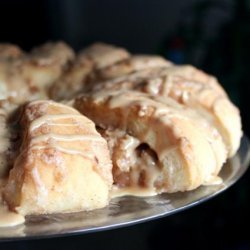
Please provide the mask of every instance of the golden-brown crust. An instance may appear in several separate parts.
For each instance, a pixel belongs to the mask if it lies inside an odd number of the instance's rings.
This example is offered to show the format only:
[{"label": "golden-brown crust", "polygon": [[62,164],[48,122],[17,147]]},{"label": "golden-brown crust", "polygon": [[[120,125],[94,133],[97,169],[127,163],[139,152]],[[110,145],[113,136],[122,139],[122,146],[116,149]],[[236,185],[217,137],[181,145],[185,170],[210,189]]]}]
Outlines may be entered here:
[{"label": "golden-brown crust", "polygon": [[70,212],[74,211],[89,210],[102,207],[107,205],[109,200],[109,191],[112,185],[111,164],[106,141],[96,132],[94,124],[88,119],[80,114],[75,110],[65,105],[56,103],[51,101],[35,101],[25,106],[20,123],[23,129],[22,143],[19,154],[15,162],[14,167],[10,172],[9,179],[4,191],[4,198],[10,208],[24,215],[33,214]]}]

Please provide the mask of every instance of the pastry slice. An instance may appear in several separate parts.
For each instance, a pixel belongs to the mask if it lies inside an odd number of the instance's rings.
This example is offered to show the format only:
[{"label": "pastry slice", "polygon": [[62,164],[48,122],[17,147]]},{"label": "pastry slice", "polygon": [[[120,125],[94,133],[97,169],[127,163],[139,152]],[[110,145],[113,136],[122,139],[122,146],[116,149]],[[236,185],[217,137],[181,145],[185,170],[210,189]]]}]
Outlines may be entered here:
[{"label": "pastry slice", "polygon": [[13,169],[10,172],[7,184],[4,190],[4,198],[10,209],[24,215],[37,214],[75,212],[77,211],[97,209],[107,205],[109,201],[109,193],[112,183],[111,163],[106,141],[100,135],[96,130],[94,123],[74,109],[65,105],[50,101],[35,101],[26,105],[22,111],[20,124],[22,128],[22,143],[19,154],[15,161]]},{"label": "pastry slice", "polygon": [[[22,104],[27,101],[38,99],[48,99],[47,89],[53,82],[57,80],[74,56],[73,50],[65,44],[60,42],[56,43],[49,43],[35,49],[28,54],[23,54],[22,56],[10,59],[0,60],[0,99],[8,99],[13,103],[18,104]],[[12,52],[5,52],[5,59],[8,55],[10,57]]]},{"label": "pastry slice", "polygon": [[97,70],[93,73],[91,81],[94,82],[98,81],[111,79],[123,76],[135,72],[142,70],[147,69],[158,67],[167,67],[172,65],[172,63],[159,56],[147,55],[132,55],[132,56],[124,60],[118,62],[109,66]]},{"label": "pastry slice", "polygon": [[12,44],[6,43],[1,43],[0,46],[0,60],[9,60],[13,59],[18,58],[24,54],[22,50],[17,46]]},{"label": "pastry slice", "polygon": [[241,136],[242,136],[241,121],[239,111],[228,98],[225,92],[216,79],[198,70],[191,66],[171,66],[166,68],[155,68],[144,70],[125,76],[108,81],[101,82],[92,87],[92,91],[106,90],[131,89],[148,93],[157,96],[170,97],[180,103],[193,109],[205,118],[213,126],[220,132],[227,147],[229,157],[233,156],[239,148]]},{"label": "pastry slice", "polygon": [[55,81],[49,90],[49,96],[54,100],[68,100],[73,98],[76,94],[84,89],[85,84],[86,80],[89,75],[93,70],[94,65],[93,61],[89,60],[84,54],[79,54],[76,58],[63,73],[57,81]]},{"label": "pastry slice", "polygon": [[[4,100],[8,102],[10,101],[11,103],[16,104],[24,103],[29,97],[30,99],[31,94],[36,92],[37,90],[38,89],[31,90],[30,86],[27,84],[21,76],[18,67],[20,61],[15,59],[14,60],[5,58],[5,59],[0,60],[0,100],[2,101]],[[17,63],[18,65],[15,64]]]},{"label": "pastry slice", "polygon": [[166,192],[173,192],[191,190],[203,184],[211,184],[217,177],[218,173],[226,159],[226,151],[225,146],[220,135],[215,128],[211,127],[207,121],[191,110],[183,106],[168,98],[155,98],[149,95],[134,91],[101,91],[90,95],[84,95],[77,98],[74,105],[79,111],[94,121],[98,127],[99,126],[103,136],[107,139],[112,157],[114,182],[119,187],[136,187],[150,189],[157,193]]},{"label": "pastry slice", "polygon": [[49,91],[49,94],[52,99],[57,100],[70,99],[74,97],[77,93],[84,90],[88,78],[90,78],[90,75],[97,70],[100,70],[128,58],[130,55],[126,50],[121,48],[102,43],[96,43],[79,52],[75,60],[74,60],[66,71],[64,71],[60,78],[53,84]]},{"label": "pastry slice", "polygon": [[27,83],[35,87],[42,89],[49,87],[52,83],[58,79],[62,73],[67,67],[70,61],[74,60],[74,52],[69,46],[62,42],[58,42],[56,43],[47,43],[39,47],[33,49],[28,56],[24,58],[20,67],[22,76]]}]

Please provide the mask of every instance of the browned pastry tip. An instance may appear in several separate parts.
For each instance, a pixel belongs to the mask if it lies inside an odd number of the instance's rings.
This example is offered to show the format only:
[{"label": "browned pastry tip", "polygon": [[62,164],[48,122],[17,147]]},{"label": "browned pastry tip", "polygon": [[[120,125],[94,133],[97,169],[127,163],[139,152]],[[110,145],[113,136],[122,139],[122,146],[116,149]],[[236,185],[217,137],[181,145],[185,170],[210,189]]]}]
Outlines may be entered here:
[{"label": "browned pastry tip", "polygon": [[40,46],[33,48],[30,53],[30,59],[32,63],[43,66],[57,64],[60,66],[63,66],[70,61],[74,59],[75,55],[74,51],[67,44],[63,42],[49,42]]},{"label": "browned pastry tip", "polygon": [[49,94],[52,99],[57,100],[69,99],[73,98],[77,93],[85,91],[86,86],[86,82],[90,80],[95,72],[123,60],[128,58],[130,55],[125,49],[110,45],[102,43],[96,43],[83,50],[78,53],[74,61],[69,65],[68,69],[64,71],[60,78],[53,84],[49,91]]},{"label": "browned pastry tip", "polygon": [[[124,84],[124,89],[126,89],[126,83],[129,85],[130,82],[139,85],[145,85],[152,80],[153,81],[164,81],[169,82],[178,81],[178,79],[183,79],[186,81],[194,81],[209,87],[215,90],[218,94],[222,95],[227,96],[225,91],[214,77],[207,74],[199,70],[192,66],[188,65],[177,66],[169,63],[164,66],[146,67],[138,71],[127,75],[123,75],[119,77],[112,79],[104,81],[96,82],[98,83],[92,85],[92,91],[94,91],[105,88],[113,89],[117,89],[123,86],[123,82]],[[160,92],[159,86],[152,84],[152,91],[156,92]]]},{"label": "browned pastry tip", "polygon": [[100,43],[95,43],[80,52],[80,55],[85,57],[92,61],[94,64],[94,68],[96,69],[100,69],[106,67],[123,60],[129,57],[130,53],[123,48],[99,42]]}]

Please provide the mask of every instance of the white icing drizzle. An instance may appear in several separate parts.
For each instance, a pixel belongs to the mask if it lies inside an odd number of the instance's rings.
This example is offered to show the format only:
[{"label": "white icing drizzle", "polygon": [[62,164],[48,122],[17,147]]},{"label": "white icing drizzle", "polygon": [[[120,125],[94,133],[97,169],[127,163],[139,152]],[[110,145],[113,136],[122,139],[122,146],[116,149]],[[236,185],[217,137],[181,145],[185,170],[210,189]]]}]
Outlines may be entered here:
[{"label": "white icing drizzle", "polygon": [[[75,155],[80,155],[84,157],[85,158],[94,159],[94,155],[85,151],[84,152],[79,150],[73,149],[69,149],[61,146],[55,145],[53,145],[53,147],[54,149],[64,153]],[[50,145],[46,145],[42,146],[34,146],[30,149],[36,150],[39,150],[46,149],[50,147]]]},{"label": "white icing drizzle", "polygon": [[[92,160],[94,159],[94,155],[86,150],[84,152],[80,150],[76,149],[68,148],[61,146],[58,142],[88,141],[93,142],[104,142],[105,140],[98,134],[92,134],[88,135],[80,134],[61,134],[50,133],[38,135],[32,138],[30,144],[30,149],[37,149],[39,150],[49,148],[53,148],[57,150],[68,154],[79,155]],[[68,108],[74,110],[74,114],[56,114],[44,115],[36,119],[31,122],[29,130],[31,132],[45,124],[51,126],[55,125],[56,126],[77,126],[77,123],[73,123],[72,120],[80,119],[84,119],[84,117],[74,109],[66,106]],[[49,101],[49,105],[50,104],[65,108],[65,105],[56,103]],[[65,119],[71,119],[71,123],[68,121],[58,123],[54,121],[62,120]],[[42,103],[45,101],[36,101],[32,103],[39,104],[37,103]],[[46,145],[36,145],[43,142],[46,142]]]},{"label": "white icing drizzle", "polygon": [[51,133],[47,134],[45,134],[32,138],[31,145],[50,140],[63,141],[69,142],[76,141],[88,141],[103,142],[103,138],[102,138],[98,135],[73,135],[71,134],[67,135],[63,135]]},{"label": "white icing drizzle", "polygon": [[[30,126],[30,131],[32,131],[36,129],[42,125],[44,124],[53,125],[57,125],[59,124],[54,122],[55,120],[68,119],[81,119],[83,116],[80,114],[54,114],[52,115],[45,115],[38,118],[33,121],[32,122]],[[66,123],[62,123],[59,125],[69,125]],[[71,124],[70,125],[74,126],[77,124]]]},{"label": "white icing drizzle", "polygon": [[33,102],[28,105],[32,105],[32,106],[37,104],[41,104],[52,105],[63,108],[63,109],[67,109],[73,111],[74,113],[78,113],[78,111],[77,111],[73,108],[67,105],[61,103],[55,102],[51,100],[34,100],[36,101],[31,101]]}]

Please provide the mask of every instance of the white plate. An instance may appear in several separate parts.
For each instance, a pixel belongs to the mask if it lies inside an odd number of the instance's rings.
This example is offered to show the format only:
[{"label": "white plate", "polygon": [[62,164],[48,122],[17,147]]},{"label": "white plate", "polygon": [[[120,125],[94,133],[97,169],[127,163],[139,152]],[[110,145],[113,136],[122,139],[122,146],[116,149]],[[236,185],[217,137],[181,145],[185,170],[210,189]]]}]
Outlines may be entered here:
[{"label": "white plate", "polygon": [[20,239],[51,237],[87,233],[110,229],[123,226],[128,226],[137,223],[159,218],[164,216],[168,216],[201,203],[213,197],[229,188],[233,184],[244,174],[248,167],[250,158],[249,141],[245,135],[241,142],[241,146],[236,155],[225,164],[220,174],[223,180],[222,185],[207,186],[203,186],[193,191],[171,194],[164,194],[146,198],[133,197],[129,196],[113,199],[108,207],[90,212],[83,212],[68,214],[33,216],[28,217],[25,224],[12,228],[4,228],[0,229],[0,241]]}]

